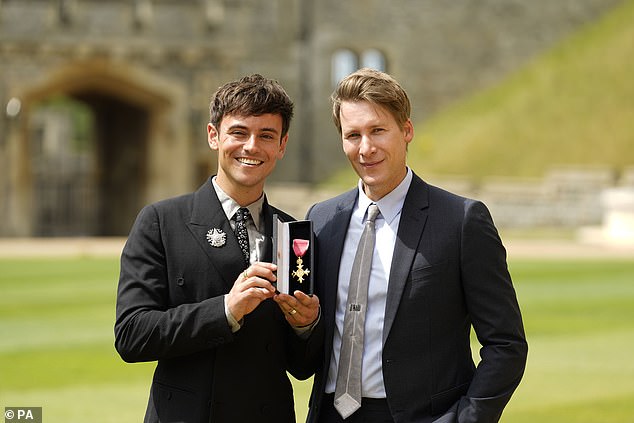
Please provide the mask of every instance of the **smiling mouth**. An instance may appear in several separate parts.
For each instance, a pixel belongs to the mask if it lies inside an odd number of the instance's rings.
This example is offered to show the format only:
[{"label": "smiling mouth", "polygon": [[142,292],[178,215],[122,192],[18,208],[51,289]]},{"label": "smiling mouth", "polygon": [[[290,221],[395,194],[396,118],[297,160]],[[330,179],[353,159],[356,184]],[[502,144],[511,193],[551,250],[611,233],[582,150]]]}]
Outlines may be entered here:
[{"label": "smiling mouth", "polygon": [[378,161],[374,162],[360,162],[361,166],[365,168],[370,168],[375,166],[381,163],[381,161]]},{"label": "smiling mouth", "polygon": [[255,159],[246,158],[242,157],[240,157],[236,159],[236,160],[243,164],[254,166],[260,165],[263,161]]}]

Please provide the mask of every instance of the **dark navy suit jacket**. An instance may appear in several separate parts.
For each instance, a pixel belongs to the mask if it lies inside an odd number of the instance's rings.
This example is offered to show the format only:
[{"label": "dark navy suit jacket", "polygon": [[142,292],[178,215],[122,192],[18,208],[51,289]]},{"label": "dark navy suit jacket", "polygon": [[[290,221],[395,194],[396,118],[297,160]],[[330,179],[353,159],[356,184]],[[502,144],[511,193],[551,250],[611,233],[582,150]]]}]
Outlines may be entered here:
[{"label": "dark navy suit jacket", "polygon": [[[383,331],[382,367],[387,399],[392,416],[397,423],[449,422],[474,423],[496,422],[522,377],[527,356],[527,347],[520,311],[506,262],[506,253],[487,208],[480,202],[460,197],[427,184],[414,174],[402,211],[390,273]],[[315,205],[309,211],[307,217],[313,220],[318,252],[315,266],[316,292],[321,302],[323,323],[325,327],[325,352],[321,366],[317,369],[311,397],[308,422],[316,423],[321,407],[332,349],[339,266],[348,225],[359,192],[355,189],[337,197]],[[482,359],[476,369],[470,349],[470,332],[472,326],[481,344],[480,355]]]}]

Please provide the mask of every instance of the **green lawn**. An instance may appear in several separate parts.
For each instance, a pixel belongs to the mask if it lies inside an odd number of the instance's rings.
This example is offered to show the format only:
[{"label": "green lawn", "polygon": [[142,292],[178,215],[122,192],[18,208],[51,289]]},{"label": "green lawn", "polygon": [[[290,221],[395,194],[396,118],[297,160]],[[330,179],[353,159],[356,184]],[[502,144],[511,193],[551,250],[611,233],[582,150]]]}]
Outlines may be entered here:
[{"label": "green lawn", "polygon": [[454,174],[480,178],[492,175],[541,177],[554,167],[564,165],[579,166],[603,166],[618,170],[631,166],[634,155],[634,121],[631,117],[634,109],[634,79],[631,74],[634,67],[634,0],[625,0],[602,18],[583,27],[495,85],[462,100],[417,125],[415,141],[410,144],[409,161],[413,169],[426,174]]},{"label": "green lawn", "polygon": [[[117,258],[99,259],[79,258],[75,259],[0,260],[0,408],[10,406],[43,406],[44,422],[133,422],[142,421],[153,364],[124,364],[114,352],[112,331],[118,264]],[[631,358],[634,350],[634,259],[630,261],[513,261],[511,267],[524,315],[530,347],[529,363],[524,380],[504,413],[503,422],[611,423],[634,422],[634,362]],[[299,381],[296,385],[299,421],[303,421],[310,383]]]}]

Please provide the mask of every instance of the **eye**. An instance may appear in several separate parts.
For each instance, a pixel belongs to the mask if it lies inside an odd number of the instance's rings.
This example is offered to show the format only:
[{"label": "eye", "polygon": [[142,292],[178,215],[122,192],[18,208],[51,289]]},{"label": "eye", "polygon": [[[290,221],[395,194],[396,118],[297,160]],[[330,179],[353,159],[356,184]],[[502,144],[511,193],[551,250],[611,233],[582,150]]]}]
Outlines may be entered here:
[{"label": "eye", "polygon": [[345,139],[350,141],[354,141],[356,140],[360,137],[360,133],[356,132],[352,132],[345,135]]}]

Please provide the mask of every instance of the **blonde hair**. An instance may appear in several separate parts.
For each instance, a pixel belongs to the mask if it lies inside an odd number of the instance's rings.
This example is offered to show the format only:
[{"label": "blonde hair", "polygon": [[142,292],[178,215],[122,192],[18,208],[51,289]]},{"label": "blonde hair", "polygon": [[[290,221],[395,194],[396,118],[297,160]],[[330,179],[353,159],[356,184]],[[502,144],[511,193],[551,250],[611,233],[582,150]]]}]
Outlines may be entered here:
[{"label": "blonde hair", "polygon": [[388,74],[383,72],[368,68],[362,68],[344,78],[340,82],[331,96],[333,120],[340,134],[342,131],[340,117],[340,111],[342,102],[352,102],[365,101],[383,106],[388,112],[392,114],[396,121],[400,126],[404,125],[410,117],[411,109],[411,105],[406,92],[396,80]]}]

